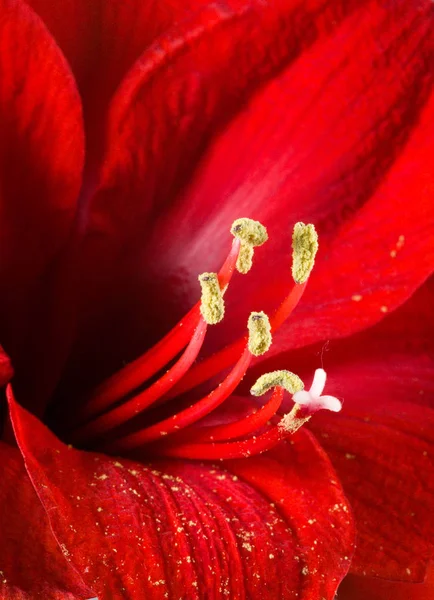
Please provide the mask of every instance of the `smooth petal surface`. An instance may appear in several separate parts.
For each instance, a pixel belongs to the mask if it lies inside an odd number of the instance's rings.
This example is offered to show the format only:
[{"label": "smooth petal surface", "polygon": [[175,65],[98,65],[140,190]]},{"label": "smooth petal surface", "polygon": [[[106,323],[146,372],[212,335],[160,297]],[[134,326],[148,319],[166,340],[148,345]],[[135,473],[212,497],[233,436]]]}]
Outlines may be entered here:
[{"label": "smooth petal surface", "polygon": [[34,600],[38,599],[63,600],[84,600],[92,596],[92,592],[83,582],[76,571],[66,561],[50,528],[48,518],[26,472],[21,454],[17,449],[0,442],[0,477],[1,481],[0,492],[0,599],[5,600]]},{"label": "smooth petal surface", "polygon": [[131,461],[78,451],[62,444],[39,422],[15,403],[9,393],[11,413],[15,431],[29,473],[49,517],[53,530],[67,557],[101,599],[116,597],[143,597],[151,600],[169,597],[197,600],[204,597],[241,599],[248,597],[317,600],[319,596],[332,600],[336,587],[348,568],[352,551],[353,529],[348,507],[326,457],[306,431],[288,445],[260,460],[236,461],[226,466],[215,467],[196,463],[160,462],[148,467]]},{"label": "smooth petal surface", "polygon": [[81,183],[84,147],[80,100],[71,74],[63,57],[40,19],[21,0],[0,0],[0,127],[1,131],[0,154],[0,276],[3,286],[0,302],[0,334],[1,342],[11,357],[15,368],[19,371],[24,352],[28,354],[35,350],[34,345],[41,351],[41,340],[33,339],[32,327],[33,310],[38,311],[38,321],[47,298],[41,294],[50,286],[52,272],[59,254],[65,246],[75,217],[77,198]]}]

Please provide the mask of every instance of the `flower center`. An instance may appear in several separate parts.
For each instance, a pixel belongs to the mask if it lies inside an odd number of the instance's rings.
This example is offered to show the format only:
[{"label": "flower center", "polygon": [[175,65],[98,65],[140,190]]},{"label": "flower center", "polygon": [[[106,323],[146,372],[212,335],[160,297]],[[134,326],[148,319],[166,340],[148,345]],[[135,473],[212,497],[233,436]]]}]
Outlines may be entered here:
[{"label": "flower center", "polygon": [[[331,396],[322,396],[326,376],[322,368],[316,371],[312,387],[307,392],[298,376],[288,371],[277,371],[261,376],[250,391],[253,396],[261,396],[273,389],[269,399],[263,406],[231,421],[211,426],[205,419],[231,396],[245,375],[253,359],[267,352],[272,342],[272,335],[290,315],[301,298],[313,267],[318,246],[317,234],[313,225],[296,224],[293,233],[293,283],[286,297],[269,320],[263,311],[251,313],[247,324],[248,334],[207,359],[195,364],[205,338],[208,326],[218,324],[225,316],[224,296],[235,270],[246,274],[252,266],[254,248],[263,244],[268,238],[266,229],[258,222],[243,217],[232,224],[231,232],[235,237],[230,251],[219,273],[204,273],[199,276],[202,298],[169,333],[151,349],[104,382],[96,389],[78,416],[70,438],[73,443],[92,447],[111,453],[129,453],[145,447],[150,455],[203,459],[239,458],[266,451],[296,431],[319,409],[340,410],[340,401]],[[181,409],[178,404],[180,397],[229,367],[230,371],[220,384],[204,397]],[[169,416],[157,418],[153,425],[137,425],[142,415],[157,408],[169,409]],[[291,394],[295,402],[293,409],[282,418],[276,417],[285,391]],[[165,367],[165,373],[156,378]]]}]

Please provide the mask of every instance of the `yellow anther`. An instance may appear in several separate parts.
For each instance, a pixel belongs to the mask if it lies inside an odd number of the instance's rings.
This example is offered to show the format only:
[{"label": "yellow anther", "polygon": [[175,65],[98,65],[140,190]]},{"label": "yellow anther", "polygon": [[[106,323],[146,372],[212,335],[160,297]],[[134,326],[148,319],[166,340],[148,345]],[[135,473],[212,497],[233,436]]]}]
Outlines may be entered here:
[{"label": "yellow anther", "polygon": [[251,269],[254,251],[254,247],[259,246],[266,242],[268,238],[267,230],[260,222],[245,218],[241,218],[234,221],[231,228],[231,233],[241,241],[241,246],[239,255],[236,266],[237,270],[244,274]]},{"label": "yellow anther", "polygon": [[308,278],[313,268],[318,247],[318,236],[313,224],[306,224],[299,222],[294,225],[292,242],[293,252],[293,256],[292,273],[294,281],[299,284],[304,283]]},{"label": "yellow anther", "polygon": [[241,273],[244,274],[248,273],[252,266],[253,262],[254,251],[253,247],[243,243],[242,242],[236,265],[237,270]]},{"label": "yellow anther", "polygon": [[239,218],[233,222],[231,229],[231,233],[245,243],[253,247],[261,245],[267,241],[268,237],[267,230],[260,222],[247,218]]},{"label": "yellow anther", "polygon": [[251,353],[256,356],[259,356],[267,352],[271,345],[272,340],[271,331],[271,326],[267,315],[263,311],[259,312],[254,312],[249,316],[248,323],[249,337],[248,344],[248,348]]},{"label": "yellow anther", "polygon": [[211,325],[216,324],[222,320],[224,316],[224,302],[222,292],[219,283],[217,273],[206,273],[201,274],[198,278],[201,286],[202,293],[201,298],[201,305],[200,310],[205,322]]},{"label": "yellow anther", "polygon": [[303,390],[304,385],[301,379],[295,374],[286,370],[278,370],[273,372],[267,373],[258,378],[258,379],[249,392],[253,395],[258,396],[262,395],[272,388],[279,386],[287,390],[290,394],[294,394],[299,391]]}]

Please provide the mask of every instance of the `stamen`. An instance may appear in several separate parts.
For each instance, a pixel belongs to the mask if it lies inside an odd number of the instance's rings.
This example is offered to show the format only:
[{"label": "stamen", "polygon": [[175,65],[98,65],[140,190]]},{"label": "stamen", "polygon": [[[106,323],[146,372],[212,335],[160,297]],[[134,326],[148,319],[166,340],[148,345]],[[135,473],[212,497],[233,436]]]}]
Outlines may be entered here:
[{"label": "stamen", "polygon": [[254,252],[254,247],[264,244],[268,238],[267,230],[260,222],[245,218],[240,218],[233,222],[231,229],[232,234],[241,241],[241,249],[238,258],[236,267],[239,272],[245,274],[251,269]]},{"label": "stamen", "polygon": [[271,345],[272,341],[270,321],[265,313],[261,311],[262,312],[255,312],[251,313],[248,322],[249,338],[248,343],[248,347],[251,353],[255,356],[259,356],[267,352]]},{"label": "stamen", "polygon": [[283,388],[291,394],[293,394],[304,389],[304,385],[301,379],[295,374],[286,370],[279,370],[273,372],[267,373],[261,376],[252,387],[250,391],[252,395],[257,396],[262,395],[272,388],[278,386]]},{"label": "stamen", "polygon": [[295,374],[289,371],[283,370],[279,370],[262,375],[251,388],[250,393],[255,396],[259,396],[264,394],[272,388],[275,388],[270,400],[256,412],[249,415],[235,422],[223,425],[203,428],[194,435],[195,440],[200,442],[225,440],[242,436],[253,432],[266,424],[276,413],[280,406],[283,399],[283,390],[288,391],[291,395],[303,389],[304,385],[301,379]]},{"label": "stamen", "polygon": [[306,225],[301,222],[297,222],[294,227],[292,240],[293,254],[292,274],[294,280],[298,285],[306,282],[313,268],[318,247],[318,236],[313,224]]},{"label": "stamen", "polygon": [[222,443],[188,443],[175,445],[165,444],[158,447],[158,454],[162,456],[169,456],[187,459],[206,460],[220,460],[242,458],[248,457],[262,453],[271,449],[284,440],[290,435],[294,434],[300,427],[310,419],[310,416],[299,416],[300,411],[300,407],[295,405],[290,413],[281,419],[278,425],[272,427],[267,431],[259,435],[253,436],[245,440]]},{"label": "stamen", "polygon": [[162,445],[158,447],[158,455],[197,460],[223,460],[240,458],[244,458],[259,454],[271,449],[287,437],[288,433],[284,432],[281,428],[275,426],[268,431],[258,436],[254,436],[246,440],[223,443],[195,443],[175,445]]},{"label": "stamen", "polygon": [[254,247],[259,246],[266,242],[268,239],[268,234],[266,229],[260,222],[247,218],[239,218],[233,222],[231,229],[231,233],[242,241],[242,242]]},{"label": "stamen", "polygon": [[[91,404],[91,412],[102,411],[129,394],[129,399],[73,431],[72,442],[87,442],[91,439],[101,449],[101,435],[113,429],[119,438],[103,444],[102,449],[111,452],[129,451],[151,442],[150,453],[157,451],[159,455],[198,459],[223,459],[244,457],[265,452],[298,430],[318,409],[341,410],[341,402],[333,396],[321,396],[327,379],[323,369],[317,369],[310,390],[306,391],[300,378],[290,371],[280,370],[262,375],[251,388],[252,395],[260,396],[273,389],[272,395],[262,407],[232,422],[208,427],[202,420],[226,400],[234,391],[244,376],[253,358],[263,355],[271,347],[272,335],[291,313],[302,296],[315,261],[318,245],[318,237],[313,224],[296,223],[293,233],[293,257],[292,272],[294,285],[271,319],[263,311],[251,313],[248,320],[248,335],[205,361],[187,375],[202,346],[208,324],[217,324],[223,319],[225,310],[223,296],[235,267],[245,274],[251,267],[254,247],[262,245],[268,238],[266,229],[259,222],[244,218],[234,221],[231,231],[235,238],[231,251],[219,274],[207,272],[198,277],[201,287],[201,300],[160,343],[100,387]],[[122,435],[117,428],[131,420],[152,404],[164,402],[210,378],[235,362],[235,352],[241,355],[221,384],[208,394],[190,406],[170,416],[139,431]],[[145,390],[137,394],[137,388],[173,359],[186,346],[185,350],[169,370]],[[284,390],[290,393],[295,403],[291,411],[279,420],[275,418],[282,402]],[[130,427],[137,427],[135,421]]]},{"label": "stamen", "polygon": [[208,273],[206,272],[198,276],[202,291],[200,311],[207,324],[212,325],[219,323],[224,318],[224,303],[222,291],[220,287],[218,277],[216,273]]}]

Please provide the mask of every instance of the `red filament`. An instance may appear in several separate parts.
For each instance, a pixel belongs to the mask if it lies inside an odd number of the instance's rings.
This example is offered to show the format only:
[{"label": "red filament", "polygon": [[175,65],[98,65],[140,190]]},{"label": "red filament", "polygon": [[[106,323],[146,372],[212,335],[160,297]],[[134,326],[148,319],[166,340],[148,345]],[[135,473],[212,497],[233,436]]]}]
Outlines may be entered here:
[{"label": "red filament", "polygon": [[169,433],[173,433],[190,425],[207,415],[215,409],[233,393],[245,374],[250,364],[252,356],[247,347],[241,357],[230,373],[220,385],[209,394],[186,409],[163,421],[120,439],[105,447],[105,449],[112,451],[124,451],[133,449],[142,445],[158,439]]}]

